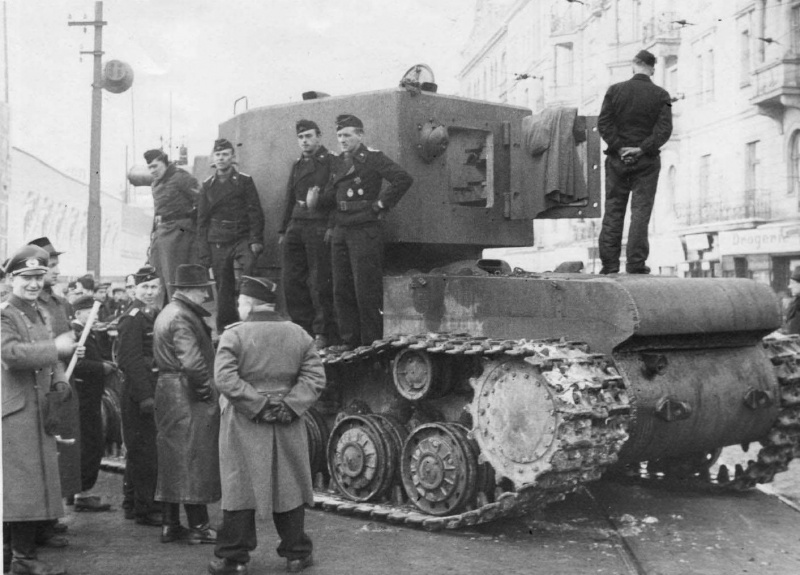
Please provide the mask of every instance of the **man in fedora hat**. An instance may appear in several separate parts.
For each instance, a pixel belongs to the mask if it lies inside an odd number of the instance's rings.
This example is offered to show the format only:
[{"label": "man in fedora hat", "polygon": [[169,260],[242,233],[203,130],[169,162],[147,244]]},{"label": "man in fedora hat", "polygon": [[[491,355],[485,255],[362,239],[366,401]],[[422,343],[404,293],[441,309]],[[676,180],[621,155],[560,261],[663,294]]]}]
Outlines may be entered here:
[{"label": "man in fedora hat", "polygon": [[301,155],[292,166],[286,192],[286,203],[282,224],[279,230],[279,242],[283,249],[283,287],[288,313],[292,320],[314,337],[318,350],[338,342],[333,302],[330,243],[325,241],[328,220],[331,208],[319,206],[319,195],[329,179],[331,163],[335,157],[321,142],[321,131],[315,122],[303,119],[296,122],[296,132]]},{"label": "man in fedora hat", "polygon": [[[334,351],[342,351],[363,345],[368,345],[383,336],[382,306],[383,302],[383,220],[387,212],[397,204],[414,182],[410,174],[380,151],[363,145],[364,127],[362,120],[351,114],[341,114],[336,119],[337,138],[342,152],[332,163],[330,180],[323,194],[323,205],[332,205],[332,258],[335,307],[341,343]],[[384,188],[384,179],[390,184]]]},{"label": "man in fedora hat", "polygon": [[173,279],[177,266],[183,263],[198,263],[198,252],[196,236],[196,218],[200,184],[191,174],[169,160],[168,156],[160,149],[151,149],[143,153],[153,180],[151,185],[154,205],[154,218],[148,262],[155,267],[165,289],[162,295],[165,304],[172,291],[168,286]]},{"label": "man in fedora hat", "polygon": [[[155,499],[162,502],[163,523],[161,539],[163,543],[188,539],[189,543],[216,543],[216,531],[210,527],[207,504],[218,501],[221,497],[218,442],[219,428],[219,404],[213,378],[214,353],[210,328],[203,320],[211,314],[202,307],[213,282],[209,280],[207,268],[197,264],[184,264],[177,267],[171,302],[159,313],[154,326],[154,355],[159,374],[155,394],[158,459],[158,478]],[[188,532],[180,523],[180,503],[184,504],[189,528]]]},{"label": "man in fedora hat", "polygon": [[203,182],[198,205],[198,247],[200,251],[200,263],[212,269],[218,290],[217,299],[217,326],[220,333],[225,325],[236,321],[236,294],[242,274],[252,274],[258,257],[264,250],[264,218],[258,194],[252,177],[237,170],[235,166],[236,157],[233,144],[225,138],[215,140],[213,151],[215,173]]},{"label": "man in fedora hat", "polygon": [[789,305],[786,311],[786,315],[785,322],[781,330],[784,334],[800,334],[800,265],[793,270],[790,278],[788,286],[791,298]]},{"label": "man in fedora hat", "polygon": [[631,198],[631,213],[626,252],[626,272],[632,274],[648,274],[651,270],[645,265],[649,254],[648,228],[661,167],[659,150],[669,139],[672,132],[671,99],[668,92],[651,81],[656,61],[655,55],[642,49],[632,60],[633,76],[630,80],[612,85],[606,93],[598,119],[598,129],[606,144],[606,195],[603,220],[599,241],[599,253],[602,264],[601,274],[610,274],[619,272],[624,219],[629,197]]},{"label": "man in fedora hat", "polygon": [[271,514],[280,539],[278,554],[287,559],[287,571],[297,572],[312,564],[312,543],[304,529],[304,506],[313,503],[312,482],[305,425],[301,417],[315,402],[325,386],[325,372],[310,335],[301,328],[275,312],[276,285],[268,279],[245,276],[242,282],[238,308],[242,322],[229,326],[221,335],[215,362],[215,383],[221,394],[222,419],[220,429],[223,522],[215,549],[217,559],[208,564],[211,575],[246,574],[251,551],[257,546],[255,515],[265,517]]},{"label": "man in fedora hat", "polygon": [[33,573],[52,575],[64,573],[64,569],[38,560],[37,545],[43,525],[49,525],[64,514],[55,428],[50,425],[48,395],[54,385],[67,385],[60,359],[69,358],[76,349],[74,334],[69,330],[54,337],[48,328],[38,300],[48,270],[49,253],[38,246],[29,244],[16,252],[4,267],[12,287],[12,294],[0,306],[2,345],[2,430],[3,516],[5,536],[10,538],[12,572],[20,574]]}]

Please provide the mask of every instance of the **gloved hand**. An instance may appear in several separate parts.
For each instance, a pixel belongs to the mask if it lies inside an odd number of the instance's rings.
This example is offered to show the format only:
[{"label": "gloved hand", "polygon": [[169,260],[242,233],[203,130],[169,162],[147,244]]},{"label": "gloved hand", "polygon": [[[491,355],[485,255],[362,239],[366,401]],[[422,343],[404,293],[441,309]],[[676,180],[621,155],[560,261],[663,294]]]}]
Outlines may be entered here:
[{"label": "gloved hand", "polygon": [[251,244],[250,245],[250,249],[253,254],[257,256],[263,252],[264,248],[263,244],[259,243],[253,243]]},{"label": "gloved hand", "polygon": [[279,408],[279,404],[273,404],[268,402],[264,407],[256,418],[256,421],[262,423],[275,423],[277,420],[277,413]]},{"label": "gloved hand", "polygon": [[139,402],[139,408],[140,414],[145,415],[152,415],[154,412],[154,398],[147,398]]},{"label": "gloved hand", "polygon": [[213,399],[213,392],[211,387],[207,381],[201,385],[197,386],[193,388],[193,393],[195,401],[210,403]]},{"label": "gloved hand", "polygon": [[278,423],[284,424],[288,424],[298,417],[288,406],[285,402],[281,401],[279,405],[277,411],[276,416]]}]

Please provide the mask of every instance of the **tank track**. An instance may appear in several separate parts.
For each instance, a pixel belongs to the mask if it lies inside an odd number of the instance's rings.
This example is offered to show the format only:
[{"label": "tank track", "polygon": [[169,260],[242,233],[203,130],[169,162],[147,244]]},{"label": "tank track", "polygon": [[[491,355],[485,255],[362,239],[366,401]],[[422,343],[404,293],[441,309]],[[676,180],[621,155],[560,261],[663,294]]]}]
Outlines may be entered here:
[{"label": "tank track", "polygon": [[773,367],[779,384],[780,408],[779,414],[772,427],[764,437],[759,440],[761,447],[754,460],[750,459],[745,466],[737,463],[732,474],[725,464],[719,466],[717,473],[713,477],[709,465],[695,465],[691,462],[681,462],[680,457],[672,462],[655,462],[644,469],[627,470],[630,478],[652,481],[664,479],[686,482],[692,487],[712,489],[723,491],[744,491],[752,489],[758,484],[764,484],[772,482],[776,474],[787,470],[792,459],[800,456],[800,336],[771,335],[763,339],[762,344]]},{"label": "tank track", "polygon": [[403,349],[408,348],[456,356],[481,356],[489,360],[483,372],[501,362],[518,358],[539,367],[556,400],[560,423],[556,433],[559,443],[549,468],[536,479],[535,483],[519,485],[514,490],[504,491],[498,489],[490,501],[486,494],[480,493],[477,498],[478,506],[458,514],[441,517],[421,513],[409,503],[403,504],[404,494],[395,486],[391,503],[365,503],[350,501],[329,490],[321,491],[319,477],[315,489],[315,507],[341,514],[420,527],[432,531],[460,528],[527,513],[561,499],[585,483],[599,479],[608,466],[616,463],[618,453],[628,437],[627,431],[630,409],[624,381],[610,359],[601,354],[590,354],[585,344],[560,340],[495,340],[462,334],[430,333],[416,336],[400,335],[384,339],[349,352],[323,355],[323,364],[331,366],[341,366],[380,359],[389,359]]}]

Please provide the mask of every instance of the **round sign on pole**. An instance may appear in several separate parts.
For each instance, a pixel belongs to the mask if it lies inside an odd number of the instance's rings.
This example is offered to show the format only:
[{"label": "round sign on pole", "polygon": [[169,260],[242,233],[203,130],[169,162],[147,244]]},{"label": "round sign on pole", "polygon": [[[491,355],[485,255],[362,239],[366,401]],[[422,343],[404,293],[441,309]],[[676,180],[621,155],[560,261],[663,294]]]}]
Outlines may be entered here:
[{"label": "round sign on pole", "polygon": [[117,60],[111,60],[105,63],[103,71],[103,88],[110,92],[117,94],[122,93],[129,89],[132,85],[134,76],[132,67],[127,63]]}]

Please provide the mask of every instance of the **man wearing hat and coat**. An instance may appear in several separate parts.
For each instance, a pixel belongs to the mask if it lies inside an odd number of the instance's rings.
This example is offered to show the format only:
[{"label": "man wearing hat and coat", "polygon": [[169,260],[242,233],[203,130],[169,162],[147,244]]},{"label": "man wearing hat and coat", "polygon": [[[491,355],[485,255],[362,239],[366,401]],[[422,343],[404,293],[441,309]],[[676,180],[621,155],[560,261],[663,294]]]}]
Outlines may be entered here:
[{"label": "man wearing hat and coat", "polygon": [[619,273],[623,228],[629,195],[631,199],[631,213],[626,252],[626,271],[630,274],[648,274],[651,270],[645,265],[649,252],[648,229],[661,166],[659,150],[669,139],[672,132],[671,98],[667,91],[655,85],[651,80],[656,62],[655,56],[643,49],[633,58],[632,65],[634,75],[631,79],[611,86],[606,93],[598,119],[598,129],[606,144],[606,195],[603,220],[599,241],[599,253],[602,264],[601,274]]},{"label": "man wearing hat and coat", "polygon": [[[184,264],[177,268],[171,302],[159,313],[154,326],[154,356],[159,372],[155,395],[158,456],[159,465],[156,500],[163,502],[163,523],[161,539],[163,543],[186,540],[191,544],[216,542],[216,531],[211,528],[206,504],[218,501],[221,497],[218,442],[219,430],[219,412],[218,395],[213,383],[214,354],[210,328],[203,320],[211,314],[200,305],[206,300],[212,283],[209,279],[207,268],[197,264]],[[184,504],[189,528],[188,532],[180,523],[180,504]]]},{"label": "man wearing hat and coat", "polygon": [[220,332],[224,326],[236,321],[236,295],[241,276],[252,273],[258,257],[264,248],[264,217],[256,188],[251,176],[240,172],[235,167],[235,152],[232,144],[226,139],[217,139],[214,144],[213,155],[215,173],[203,182],[198,205],[198,227],[200,262],[207,267],[211,267],[217,287],[217,325]]},{"label": "man wearing hat and coat", "polygon": [[312,542],[304,530],[304,506],[313,503],[312,481],[305,424],[301,417],[317,399],[325,386],[325,373],[311,337],[300,327],[275,313],[276,285],[267,278],[243,277],[237,309],[244,321],[229,326],[221,336],[215,360],[215,383],[221,395],[220,457],[223,521],[215,549],[217,559],[208,564],[211,575],[246,574],[251,551],[257,546],[255,518],[256,510],[262,518],[271,514],[281,541],[276,552],[287,559],[287,571],[297,572],[312,564]]},{"label": "man wearing hat and coat", "polygon": [[793,270],[791,275],[788,287],[791,297],[792,298],[786,311],[786,317],[781,332],[787,334],[800,334],[800,265]]},{"label": "man wearing hat and coat", "polygon": [[151,185],[154,204],[154,218],[149,255],[149,263],[154,267],[165,288],[163,294],[164,304],[168,301],[171,289],[165,287],[173,280],[177,266],[184,263],[198,263],[198,254],[196,231],[197,203],[199,196],[199,182],[188,172],[169,160],[168,156],[160,149],[150,149],[143,154],[153,181]]},{"label": "man wearing hat and coat", "polygon": [[12,554],[11,569],[16,574],[56,575],[64,573],[63,569],[38,560],[36,546],[41,529],[63,515],[63,510],[56,437],[57,429],[53,424],[49,407],[53,388],[68,389],[61,358],[70,357],[77,348],[72,331],[67,331],[54,338],[47,326],[38,300],[48,268],[49,254],[37,245],[27,245],[16,252],[10,259],[5,270],[10,277],[12,293],[0,306],[2,371],[2,423],[3,517],[5,534],[10,540]]},{"label": "man wearing hat and coat", "polygon": [[155,402],[154,397],[158,371],[154,361],[153,340],[154,325],[161,299],[161,282],[154,267],[145,265],[135,273],[135,299],[118,321],[118,339],[119,343],[118,364],[124,375],[121,403],[123,434],[127,450],[126,475],[133,490],[133,514],[137,524],[161,527],[162,517],[159,506],[154,500],[157,477],[156,427],[154,417]]},{"label": "man wearing hat and coat", "polygon": [[315,122],[308,120],[299,120],[296,124],[297,138],[302,154],[292,167],[286,193],[286,206],[279,234],[283,252],[283,287],[288,313],[292,320],[314,337],[316,348],[321,349],[337,341],[337,332],[333,304],[330,245],[325,239],[330,208],[322,208],[319,204],[319,194],[328,182],[332,160],[336,157],[320,142],[321,131]]},{"label": "man wearing hat and coat", "polygon": [[[110,504],[103,502],[101,496],[91,492],[96,483],[105,447],[101,406],[105,385],[105,377],[111,374],[116,368],[114,364],[104,359],[94,330],[91,329],[85,342],[86,351],[84,357],[78,360],[74,369],[75,390],[79,400],[81,483],[81,492],[75,496],[75,511],[97,512],[110,510]],[[73,307],[75,318],[71,325],[76,337],[80,338],[90,316],[95,300],[92,296],[86,295],[75,300]]]},{"label": "man wearing hat and coat", "polygon": [[[363,121],[351,114],[342,114],[336,118],[337,138],[343,153],[333,160],[330,179],[323,194],[323,204],[332,207],[332,257],[335,309],[342,346],[334,346],[334,351],[344,351],[362,345],[368,345],[383,336],[382,311],[383,297],[382,283],[383,273],[383,220],[388,210],[395,206],[413,183],[413,179],[405,170],[379,151],[367,147],[362,143],[364,132]],[[383,180],[391,185],[382,190]]]},{"label": "man wearing hat and coat", "polygon": [[[79,397],[77,393],[67,393],[60,410],[59,428],[57,434],[66,439],[75,440],[71,443],[63,442],[58,444],[59,460],[59,468],[61,479],[62,496],[71,501],[81,490],[80,430]],[[44,276],[44,285],[37,300],[40,310],[53,337],[72,332],[70,322],[73,316],[73,309],[67,301],[54,293],[53,288],[58,282],[60,272],[59,259],[64,252],[58,251],[47,237],[41,237],[30,241],[29,245],[38,246],[48,253],[48,269]],[[47,528],[40,533],[38,542],[60,547],[67,544],[67,540],[53,532],[53,528]],[[71,357],[63,357],[61,362],[68,362]],[[66,527],[58,526],[55,531],[63,531]]]}]

